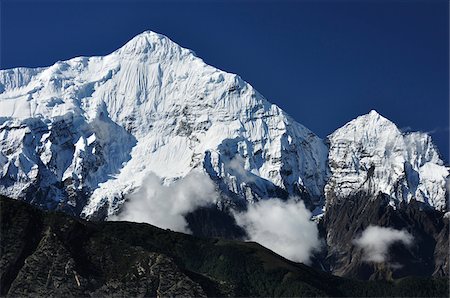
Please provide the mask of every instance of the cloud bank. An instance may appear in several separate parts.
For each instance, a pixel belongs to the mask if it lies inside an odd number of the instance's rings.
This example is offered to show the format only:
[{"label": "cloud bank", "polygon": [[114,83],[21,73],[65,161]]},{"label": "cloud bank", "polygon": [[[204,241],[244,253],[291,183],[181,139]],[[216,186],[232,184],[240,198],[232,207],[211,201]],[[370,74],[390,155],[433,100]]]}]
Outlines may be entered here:
[{"label": "cloud bank", "polygon": [[237,223],[244,228],[249,236],[250,240],[257,242],[290,260],[305,263],[309,263],[313,252],[320,249],[321,245],[318,235],[318,229],[316,224],[310,220],[311,216],[311,212],[307,209],[302,201],[296,201],[294,198],[287,201],[282,201],[278,199],[268,199],[249,205],[247,211],[234,214]]},{"label": "cloud bank", "polygon": [[145,222],[163,228],[167,228],[181,232],[190,233],[187,223],[184,216],[198,208],[216,202],[217,198],[217,194],[214,184],[208,176],[199,172],[192,172],[183,178],[174,182],[168,186],[163,185],[161,178],[152,172],[146,177],[142,186],[138,191],[130,196],[127,203],[125,203],[123,212],[109,219],[137,222]]},{"label": "cloud bank", "polygon": [[390,228],[375,226],[369,226],[362,234],[360,238],[353,240],[354,244],[363,249],[363,259],[367,262],[373,262],[378,263],[385,262],[388,258],[388,250],[391,245],[396,242],[400,242],[407,246],[412,245],[413,241],[413,236],[409,233],[407,231]]},{"label": "cloud bank", "polygon": [[[162,179],[152,172],[145,179],[141,188],[135,193],[129,196],[127,201],[124,205],[122,212],[109,219],[137,222],[145,222],[163,228],[167,228],[181,232],[190,233],[185,216],[200,207],[216,203],[219,197],[215,184],[208,176],[200,172],[193,172],[169,185],[164,185]],[[249,204],[247,211],[233,213],[238,225],[244,228],[249,236],[249,240],[257,242],[286,258],[297,262],[308,263],[313,252],[321,249],[322,243],[319,239],[317,224],[311,220],[311,212],[307,209],[302,201],[296,198],[285,201],[274,198],[260,201],[254,204]],[[237,159],[235,168],[240,169],[241,161]]]}]

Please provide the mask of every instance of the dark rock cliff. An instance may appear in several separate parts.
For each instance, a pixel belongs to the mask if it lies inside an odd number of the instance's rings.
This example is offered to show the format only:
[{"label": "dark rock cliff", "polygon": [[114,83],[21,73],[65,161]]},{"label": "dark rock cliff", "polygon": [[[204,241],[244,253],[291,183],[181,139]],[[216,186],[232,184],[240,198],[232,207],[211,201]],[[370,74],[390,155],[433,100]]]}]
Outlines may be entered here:
[{"label": "dark rock cliff", "polygon": [[[361,192],[344,199],[336,200],[327,206],[327,211],[321,223],[327,242],[328,249],[325,263],[329,266],[330,271],[335,275],[364,279],[387,279],[398,278],[411,275],[418,276],[449,276],[449,248],[448,235],[449,219],[441,212],[433,209],[421,202],[413,201],[407,204],[402,203],[394,209],[389,204],[389,197],[381,193],[374,197]],[[389,251],[389,259],[382,263],[368,263],[363,260],[361,249],[354,244],[354,239],[364,231],[370,225],[393,228],[409,232],[414,238],[412,246],[406,247],[400,244],[393,244]]]}]

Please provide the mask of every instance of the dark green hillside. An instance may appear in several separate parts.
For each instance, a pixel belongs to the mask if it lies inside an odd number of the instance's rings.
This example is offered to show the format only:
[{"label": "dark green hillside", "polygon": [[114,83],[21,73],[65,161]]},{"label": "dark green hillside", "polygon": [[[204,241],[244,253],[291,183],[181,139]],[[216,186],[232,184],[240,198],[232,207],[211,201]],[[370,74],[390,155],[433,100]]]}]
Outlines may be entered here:
[{"label": "dark green hillside", "polygon": [[1,251],[0,270],[1,294],[9,296],[37,295],[42,296],[108,296],[115,295],[123,297],[148,296],[334,296],[437,296],[448,297],[448,283],[446,279],[441,280],[408,278],[392,282],[371,281],[367,282],[339,278],[287,260],[256,243],[204,238],[200,238],[157,228],[151,225],[125,222],[88,222],[59,213],[41,211],[21,202],[1,197]]}]

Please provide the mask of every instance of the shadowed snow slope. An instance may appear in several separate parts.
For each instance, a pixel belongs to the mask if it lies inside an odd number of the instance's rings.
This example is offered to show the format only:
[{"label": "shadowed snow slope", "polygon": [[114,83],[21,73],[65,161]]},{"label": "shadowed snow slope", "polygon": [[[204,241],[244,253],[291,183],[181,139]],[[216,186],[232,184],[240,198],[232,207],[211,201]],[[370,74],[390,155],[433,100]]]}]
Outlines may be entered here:
[{"label": "shadowed snow slope", "polygon": [[321,139],[291,118],[278,107],[270,103],[239,76],[221,71],[206,64],[191,51],[179,46],[163,35],[148,31],[137,36],[115,52],[103,57],[80,57],[58,62],[50,67],[33,69],[21,68],[0,71],[0,155],[0,194],[25,199],[30,192],[34,194],[34,203],[46,208],[68,210],[84,216],[107,216],[116,213],[126,195],[136,190],[151,171],[162,178],[166,184],[185,176],[194,168],[203,169],[229,198],[250,202],[269,197],[282,190],[289,194],[305,194],[316,202],[322,201],[327,172],[327,147]]}]

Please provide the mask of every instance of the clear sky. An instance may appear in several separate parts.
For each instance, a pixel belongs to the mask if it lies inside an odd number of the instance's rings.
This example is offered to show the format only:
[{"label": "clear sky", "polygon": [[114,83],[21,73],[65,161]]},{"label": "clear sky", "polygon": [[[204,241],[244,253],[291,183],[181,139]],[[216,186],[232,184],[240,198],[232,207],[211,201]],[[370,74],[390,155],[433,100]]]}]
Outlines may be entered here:
[{"label": "clear sky", "polygon": [[135,35],[146,30],[152,30],[166,35],[179,44],[193,50],[210,65],[238,74],[270,100],[321,137],[325,137],[350,120],[373,109],[393,121],[404,130],[429,131],[447,163],[449,154],[449,5],[447,0],[409,0],[385,1],[381,0],[277,1],[146,1],[108,0],[80,1],[1,0],[0,65],[2,69],[23,66],[46,66],[76,56],[104,55],[118,48]]}]

